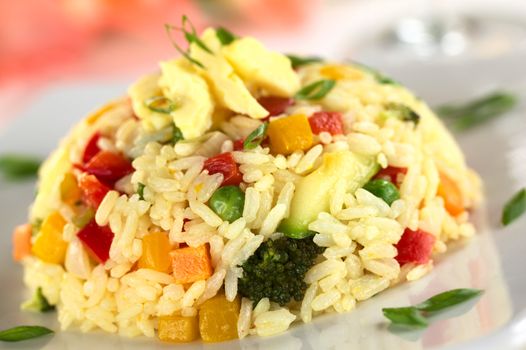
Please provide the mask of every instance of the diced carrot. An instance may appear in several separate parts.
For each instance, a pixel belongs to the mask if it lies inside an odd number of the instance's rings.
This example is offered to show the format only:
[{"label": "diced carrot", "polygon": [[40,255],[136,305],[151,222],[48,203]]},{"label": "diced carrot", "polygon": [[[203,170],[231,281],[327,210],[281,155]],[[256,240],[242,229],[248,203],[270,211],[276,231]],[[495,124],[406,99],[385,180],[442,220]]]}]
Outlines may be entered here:
[{"label": "diced carrot", "polygon": [[188,283],[192,283],[199,280],[203,280],[211,276],[212,272],[212,267],[209,252],[207,245],[202,245],[198,247],[189,247],[176,249],[170,253],[172,258],[173,273],[176,283],[183,284]]},{"label": "diced carrot", "polygon": [[438,188],[437,195],[443,197],[446,210],[453,216],[456,216],[462,213],[465,209],[463,201],[463,197],[461,192],[457,184],[451,179],[442,173],[440,173],[440,182]]},{"label": "diced carrot", "polygon": [[14,261],[18,261],[22,260],[25,256],[30,255],[31,251],[31,242],[32,228],[31,224],[27,223],[27,224],[20,225],[15,228],[12,236],[13,250],[12,252]]}]

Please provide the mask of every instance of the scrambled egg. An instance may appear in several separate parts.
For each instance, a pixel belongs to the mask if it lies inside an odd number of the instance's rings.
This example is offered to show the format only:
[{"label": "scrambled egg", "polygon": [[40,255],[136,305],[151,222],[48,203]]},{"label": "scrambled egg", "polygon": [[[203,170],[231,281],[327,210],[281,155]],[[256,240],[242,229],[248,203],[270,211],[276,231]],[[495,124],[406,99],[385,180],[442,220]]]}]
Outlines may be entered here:
[{"label": "scrambled egg", "polygon": [[159,85],[162,89],[164,95],[174,101],[178,106],[171,114],[173,120],[182,132],[185,139],[195,138],[204,134],[212,126],[212,114],[214,110],[214,103],[207,84],[205,80],[200,76],[194,73],[192,66],[182,58],[161,63],[162,76],[159,80]]},{"label": "scrambled egg", "polygon": [[267,50],[262,44],[255,39],[250,37],[246,37],[237,40],[224,47],[222,51],[227,59],[232,65],[236,71],[246,83],[261,87],[271,94],[284,97],[289,97],[295,94],[300,88],[300,84],[299,77],[292,68],[290,60],[285,56],[279,53]]},{"label": "scrambled egg", "polygon": [[[128,91],[135,114],[141,119],[146,130],[151,131],[159,130],[174,122],[181,130],[185,139],[200,137],[212,127],[215,116],[221,111],[220,115],[227,111],[245,115],[255,119],[265,118],[269,114],[258,102],[251,92],[287,97],[291,96],[300,89],[300,79],[291,66],[290,60],[284,55],[267,50],[262,44],[252,38],[240,38],[225,46],[221,44],[214,29],[207,29],[201,37],[202,42],[212,52],[203,49],[194,42],[190,44],[189,56],[204,66],[202,67],[189,61],[184,57],[170,61],[161,62],[161,74],[147,75],[132,85]],[[153,96],[165,96],[176,104],[177,108],[168,114],[151,111],[144,102]]]},{"label": "scrambled egg", "polygon": [[245,114],[256,119],[261,119],[267,116],[268,112],[263,108],[251,94],[243,82],[236,73],[221,52],[221,44],[217,38],[215,30],[211,29],[207,29],[202,36],[203,43],[215,53],[211,54],[198,46],[194,42],[191,46],[191,57],[203,64],[205,68],[198,70],[205,76],[212,87],[216,98],[221,105],[239,114]]}]

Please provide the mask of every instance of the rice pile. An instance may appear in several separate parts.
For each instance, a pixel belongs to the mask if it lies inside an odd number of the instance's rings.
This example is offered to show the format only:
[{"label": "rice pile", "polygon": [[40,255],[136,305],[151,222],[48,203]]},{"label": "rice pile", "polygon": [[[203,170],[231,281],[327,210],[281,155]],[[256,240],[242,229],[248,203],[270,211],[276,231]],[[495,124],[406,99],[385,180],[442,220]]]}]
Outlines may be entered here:
[{"label": "rice pile", "polygon": [[[25,260],[25,282],[32,290],[40,286],[50,302],[57,305],[59,319],[62,329],[77,327],[84,332],[96,329],[131,337],[141,335],[154,337],[158,317],[178,313],[184,316],[196,315],[198,306],[223,288],[228,301],[237,297],[237,281],[243,272],[240,265],[249,258],[264,241],[280,237],[282,233],[276,231],[280,222],[288,216],[297,181],[319,167],[325,153],[346,150],[375,157],[382,168],[390,166],[407,168],[407,174],[401,175],[400,198],[390,205],[362,188],[349,194],[342,179],[330,191],[330,211],[321,213],[308,227],[316,232],[313,241],[325,250],[304,278],[308,286],[303,302],[283,307],[263,299],[256,305],[246,298],[242,298],[237,333],[241,339],[250,333],[265,336],[280,333],[296,322],[310,322],[316,315],[327,312],[348,312],[355,308],[357,304],[400,282],[418,280],[432,269],[434,263],[398,265],[396,245],[406,228],[413,230],[422,229],[436,237],[433,254],[446,252],[448,242],[472,236],[475,232],[466,212],[454,217],[445,210],[443,199],[437,195],[440,171],[458,182],[467,208],[479,201],[479,182],[477,176],[467,168],[462,155],[451,137],[426,105],[401,86],[378,83],[371,75],[357,67],[348,67],[355,76],[339,80],[333,91],[320,101],[298,101],[283,114],[310,114],[323,110],[341,111],[346,133],[336,136],[324,131],[315,137],[314,146],[306,151],[296,151],[289,155],[271,154],[268,147],[258,146],[253,150],[234,151],[234,142],[245,137],[263,122],[235,112],[202,136],[166,146],[147,138],[153,133],[136,115],[128,98],[113,102],[80,123],[45,164],[40,173],[41,186],[51,183],[45,195],[39,195],[32,209],[31,218],[38,218],[56,209],[71,223],[72,212],[60,202],[58,186],[62,175],[71,165],[79,163],[89,135],[96,131],[115,137],[102,137],[97,144],[102,150],[119,151],[133,159],[134,172],[118,181],[115,189],[107,193],[96,212],[95,219],[99,226],[109,225],[115,235],[106,264],[94,265],[76,235],[78,228],[69,222],[63,230],[63,239],[69,244],[64,267],[29,258]],[[193,248],[208,243],[214,271],[210,278],[187,285],[176,284],[172,275],[148,269],[136,269],[136,263],[142,255],[142,238],[155,230],[166,232],[172,245],[185,244]],[[202,167],[206,158],[225,152],[231,152],[243,176],[241,187],[245,194],[245,204],[242,217],[230,223],[223,221],[206,203],[223,182],[223,174],[210,174]],[[378,117],[389,103],[403,103],[421,116],[418,127],[393,117],[380,124]],[[325,63],[315,63],[297,70],[302,87],[321,78]],[[144,184],[144,201],[136,194],[139,184]]]}]

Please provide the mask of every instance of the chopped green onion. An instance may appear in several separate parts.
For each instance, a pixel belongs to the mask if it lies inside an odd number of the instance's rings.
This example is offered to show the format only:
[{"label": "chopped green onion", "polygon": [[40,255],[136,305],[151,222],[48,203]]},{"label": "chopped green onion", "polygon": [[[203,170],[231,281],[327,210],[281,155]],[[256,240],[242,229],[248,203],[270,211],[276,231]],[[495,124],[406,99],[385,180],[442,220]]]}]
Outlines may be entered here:
[{"label": "chopped green onion", "polygon": [[216,36],[223,46],[228,45],[238,38],[236,36],[231,32],[223,27],[218,27],[216,30]]},{"label": "chopped green onion", "polygon": [[384,316],[390,320],[395,325],[419,328],[426,328],[429,324],[429,317],[475,298],[481,295],[484,291],[477,289],[454,289],[436,295],[415,306],[396,308],[384,308],[382,309]]},{"label": "chopped green onion", "polygon": [[397,188],[394,184],[387,180],[383,179],[374,179],[365,184],[363,188],[377,197],[380,198],[389,205],[390,205],[396,200],[400,198],[400,194]]},{"label": "chopped green onion", "polygon": [[79,211],[78,214],[74,215],[72,219],[73,224],[79,228],[80,229],[84,228],[95,216],[95,211],[93,208],[89,207],[85,207]]},{"label": "chopped green onion", "polygon": [[21,308],[24,310],[39,312],[46,312],[54,310],[55,306],[50,304],[45,296],[43,295],[41,287],[38,287],[35,292],[32,298],[22,304]]},{"label": "chopped green onion", "polygon": [[294,97],[299,100],[318,100],[324,97],[332,90],[336,83],[334,80],[326,79],[322,79],[308,85],[299,90]]},{"label": "chopped green onion", "polygon": [[453,127],[459,131],[463,131],[479,125],[491,119],[502,115],[510,110],[516,105],[517,101],[516,96],[507,92],[498,91],[489,94],[467,103],[456,105],[444,105],[437,108],[438,114],[442,117],[452,119]]},{"label": "chopped green onion", "polygon": [[0,156],[0,174],[3,174],[4,177],[9,180],[18,180],[36,176],[41,163],[41,160],[33,156],[24,155],[18,154],[5,154]]},{"label": "chopped green onion", "polygon": [[149,98],[144,101],[146,107],[152,111],[159,113],[168,114],[175,110],[177,108],[177,104],[175,103],[170,99],[166,97],[162,96],[154,96]]},{"label": "chopped green onion", "polygon": [[320,62],[322,61],[322,58],[313,56],[308,57],[303,57],[295,55],[289,54],[287,56],[291,62],[292,68],[297,68],[301,66],[306,65],[313,63]]},{"label": "chopped green onion", "polygon": [[[184,34],[188,44],[194,43],[202,49],[207,52],[211,54],[213,54],[213,53],[202,41],[198,36],[198,35],[195,28],[191,22],[186,15],[182,15],[182,26],[180,29]],[[186,28],[187,23],[190,27],[190,31],[189,32]]]},{"label": "chopped green onion", "polygon": [[501,222],[505,226],[511,223],[523,214],[526,210],[526,188],[523,188],[518,192],[508,201],[504,207],[502,214]]},{"label": "chopped green onion", "polygon": [[[197,60],[191,57],[187,50],[183,50],[177,43],[177,42],[172,35],[172,31],[178,31],[183,33],[185,39],[189,44],[194,43],[207,52],[212,54],[212,51],[197,37],[196,31],[194,27],[185,14],[182,18],[182,27],[176,27],[169,24],[165,24],[165,29],[170,40],[172,44],[179,53],[189,61],[194,64],[204,69],[205,68],[203,64]],[[185,27],[188,22],[192,32],[188,32]]]},{"label": "chopped green onion", "polygon": [[385,106],[386,110],[383,114],[385,117],[390,118],[392,117],[403,121],[407,121],[412,122],[417,126],[420,120],[420,116],[414,110],[407,106],[402,104],[396,103],[389,103]]},{"label": "chopped green onion", "polygon": [[43,221],[41,218],[37,218],[31,223],[32,229],[32,236],[33,236],[37,235],[40,230],[40,229],[42,225]]},{"label": "chopped green onion", "polygon": [[178,142],[182,140],[184,140],[184,136],[182,132],[175,124],[172,124],[172,134],[171,141],[174,145]]},{"label": "chopped green onion", "polygon": [[243,149],[248,150],[250,150],[256,148],[265,139],[268,127],[268,123],[266,122],[265,122],[249,134],[243,143]]},{"label": "chopped green onion", "polygon": [[142,183],[138,183],[138,187],[137,192],[139,196],[140,201],[141,200],[144,200],[144,191],[145,185]]},{"label": "chopped green onion", "polygon": [[39,326],[18,326],[6,330],[0,331],[0,341],[13,342],[21,341],[38,337],[48,334],[53,333],[53,331],[45,327]]}]

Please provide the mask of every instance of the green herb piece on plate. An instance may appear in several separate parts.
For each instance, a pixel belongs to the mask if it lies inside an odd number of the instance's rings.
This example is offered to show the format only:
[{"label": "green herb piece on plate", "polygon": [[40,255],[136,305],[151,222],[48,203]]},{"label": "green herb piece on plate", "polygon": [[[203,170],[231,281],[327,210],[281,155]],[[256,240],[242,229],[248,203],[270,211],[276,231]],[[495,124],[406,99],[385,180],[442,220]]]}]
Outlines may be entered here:
[{"label": "green herb piece on plate", "polygon": [[523,188],[512,197],[506,204],[503,209],[501,221],[504,226],[508,225],[522,215],[526,210],[526,188]]},{"label": "green herb piece on plate", "polygon": [[33,156],[18,154],[4,154],[0,156],[0,173],[8,180],[14,181],[28,178],[36,176],[39,168],[41,164],[41,159]]},{"label": "green herb piece on plate", "polygon": [[145,185],[142,183],[138,183],[137,194],[138,192],[139,198],[140,200],[144,200],[144,191]]},{"label": "green herb piece on plate", "polygon": [[517,101],[516,96],[510,93],[501,91],[497,91],[489,94],[467,103],[455,105],[444,105],[437,108],[438,113],[442,118],[451,118],[453,127],[460,131],[467,130],[482,124],[491,119],[502,115],[510,110],[516,105]]},{"label": "green herb piece on plate", "polygon": [[39,326],[19,326],[0,331],[0,341],[10,342],[14,342],[26,340],[38,337],[52,333],[54,333],[52,330],[45,327]]},{"label": "green herb piece on plate", "polygon": [[429,324],[429,317],[436,314],[471,300],[481,295],[484,291],[477,289],[454,289],[436,295],[415,306],[396,308],[386,308],[382,309],[384,316],[390,320],[393,325],[418,328],[426,328]]}]

